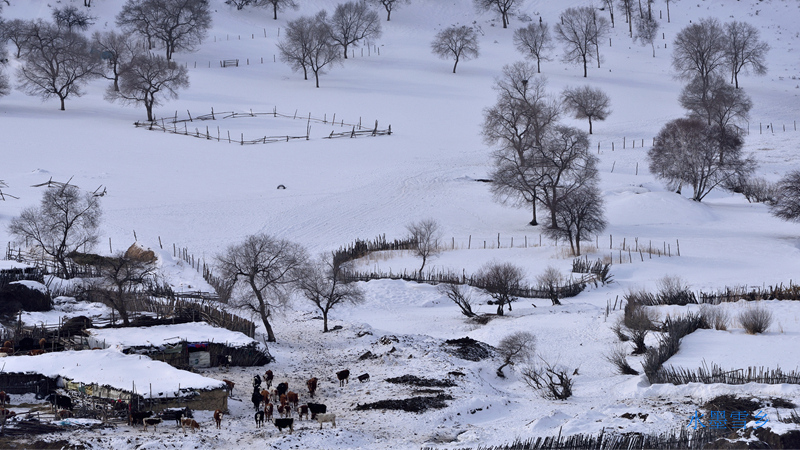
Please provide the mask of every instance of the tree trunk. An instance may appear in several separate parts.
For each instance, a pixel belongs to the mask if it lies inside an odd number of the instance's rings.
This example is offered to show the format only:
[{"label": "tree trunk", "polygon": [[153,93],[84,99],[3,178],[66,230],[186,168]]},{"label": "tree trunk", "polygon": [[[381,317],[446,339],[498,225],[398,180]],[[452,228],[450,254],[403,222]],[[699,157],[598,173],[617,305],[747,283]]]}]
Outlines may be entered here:
[{"label": "tree trunk", "polygon": [[456,73],[456,69],[458,62],[459,62],[458,57],[456,57],[454,66],[453,71],[453,73]]},{"label": "tree trunk", "polygon": [[273,19],[276,20],[277,20],[277,3],[273,3]]},{"label": "tree trunk", "polygon": [[592,131],[592,121],[591,116],[588,117],[589,125],[589,133],[590,135],[593,134]]},{"label": "tree trunk", "polygon": [[323,332],[327,332],[329,331],[328,326],[328,312],[326,309],[322,308],[321,308],[323,316]]},{"label": "tree trunk", "polygon": [[304,80],[308,80],[307,73],[307,69],[305,65],[303,66],[304,74]]},{"label": "tree trunk", "polygon": [[540,66],[540,59],[537,55],[537,73],[541,73]]},{"label": "tree trunk", "polygon": [[65,97],[59,95],[60,101],[60,109],[61,111],[65,111]]},{"label": "tree trunk", "polygon": [[391,11],[390,9],[387,9],[387,22],[390,21]]},{"label": "tree trunk", "polygon": [[584,73],[584,77],[587,77],[587,61],[586,54],[584,54],[583,57],[583,63]]},{"label": "tree trunk", "polygon": [[535,198],[532,202],[532,221],[528,224],[532,226],[536,226],[538,225],[536,207]]},{"label": "tree trunk", "polygon": [[347,52],[347,45],[343,45],[344,51],[344,59],[348,59]]},{"label": "tree trunk", "polygon": [[419,274],[421,278],[422,275],[422,272],[426,263],[426,261],[427,257],[424,255],[422,255],[422,264],[419,270]]},{"label": "tree trunk", "polygon": [[316,88],[319,88],[319,78],[318,71],[314,71],[315,75],[316,84]]},{"label": "tree trunk", "polygon": [[498,301],[497,314],[497,315],[502,316],[504,315],[504,311],[503,309],[504,303],[503,303],[500,301]]}]

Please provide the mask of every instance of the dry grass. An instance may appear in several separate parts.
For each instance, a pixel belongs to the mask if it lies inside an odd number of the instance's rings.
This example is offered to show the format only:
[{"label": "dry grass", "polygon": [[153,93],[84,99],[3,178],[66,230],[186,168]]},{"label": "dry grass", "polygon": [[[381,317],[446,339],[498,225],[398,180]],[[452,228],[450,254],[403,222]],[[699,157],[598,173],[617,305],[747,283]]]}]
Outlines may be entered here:
[{"label": "dry grass", "polygon": [[738,321],[748,334],[757,334],[762,333],[768,329],[773,320],[772,313],[764,307],[760,305],[751,306],[740,313],[737,317]]}]

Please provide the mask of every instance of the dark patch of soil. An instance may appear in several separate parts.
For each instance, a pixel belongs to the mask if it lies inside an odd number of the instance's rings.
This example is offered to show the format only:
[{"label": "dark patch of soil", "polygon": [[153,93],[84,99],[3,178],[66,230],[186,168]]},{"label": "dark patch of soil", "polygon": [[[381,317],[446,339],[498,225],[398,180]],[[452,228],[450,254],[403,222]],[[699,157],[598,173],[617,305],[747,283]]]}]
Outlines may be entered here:
[{"label": "dark patch of soil", "polygon": [[[761,403],[753,399],[740,398],[733,395],[726,394],[714,398],[702,406],[707,411],[725,411],[726,417],[733,412],[747,412],[746,418],[739,420],[750,421],[755,420],[754,413],[758,411],[761,407]],[[726,421],[726,428],[733,429],[733,425],[730,421]]]},{"label": "dark patch of soil", "polygon": [[778,408],[793,409],[797,407],[797,405],[791,401],[781,398],[770,398],[768,403],[771,407]]},{"label": "dark patch of soil", "polygon": [[490,357],[492,347],[486,344],[467,337],[459,339],[447,340],[444,345],[450,347],[453,351],[456,357],[467,360],[474,361],[480,361]]},{"label": "dark patch of soil", "polygon": [[83,450],[87,448],[82,445],[75,445],[66,440],[44,441],[40,440],[31,441],[24,439],[0,438],[0,448],[7,449],[24,449],[47,450]]},{"label": "dark patch of soil", "polygon": [[373,354],[371,351],[367,351],[359,357],[360,362],[361,361],[370,359],[374,359],[378,358],[378,355]]},{"label": "dark patch of soil", "polygon": [[357,405],[355,409],[359,411],[376,409],[389,410],[399,410],[409,412],[423,412],[429,409],[437,409],[446,408],[446,400],[453,400],[452,396],[445,394],[441,394],[434,396],[420,396],[397,400],[381,400],[376,402]]},{"label": "dark patch of soil", "polygon": [[412,375],[404,375],[400,377],[390,378],[386,379],[387,382],[398,384],[405,384],[422,387],[453,387],[457,384],[450,380],[442,380],[422,378]]}]

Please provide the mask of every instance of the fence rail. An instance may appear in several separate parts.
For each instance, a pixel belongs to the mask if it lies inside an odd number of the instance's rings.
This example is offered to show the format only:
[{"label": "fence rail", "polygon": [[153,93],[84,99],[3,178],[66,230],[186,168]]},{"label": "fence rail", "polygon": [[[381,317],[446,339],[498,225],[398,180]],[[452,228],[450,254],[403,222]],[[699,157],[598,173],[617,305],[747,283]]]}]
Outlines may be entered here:
[{"label": "fence rail", "polygon": [[710,369],[705,365],[697,369],[679,368],[672,366],[667,368],[663,367],[648,377],[651,383],[658,383],[678,385],[692,383],[698,383],[709,384],[718,383],[736,385],[744,384],[752,382],[766,384],[800,384],[800,371],[783,372],[780,367],[773,369],[751,366],[746,369],[725,370],[713,363]]},{"label": "fence rail", "polygon": [[[310,112],[307,116],[298,116],[296,110],[294,115],[280,114],[275,107],[272,112],[255,112],[251,111],[245,113],[229,111],[225,112],[215,112],[212,107],[211,113],[193,117],[187,109],[187,118],[178,119],[177,110],[173,117],[157,119],[152,121],[135,122],[134,124],[137,128],[142,127],[152,130],[222,142],[234,143],[242,145],[264,144],[280,142],[288,142],[292,140],[310,140],[311,123],[318,123],[335,126],[353,128],[348,132],[336,133],[332,131],[329,135],[323,137],[329,139],[343,137],[355,138],[359,136],[383,136],[392,134],[391,124],[387,129],[380,129],[376,119],[374,126],[369,128],[363,126],[360,117],[357,124],[344,122],[344,120],[336,121],[336,113],[329,121],[326,114],[321,118],[313,118]],[[259,117],[288,118],[294,120],[306,120],[306,134],[299,136],[284,135],[276,136],[263,136],[252,139],[245,139],[243,132],[237,137],[232,138],[229,130],[224,137],[218,125],[216,136],[211,134],[211,129],[206,125],[205,132],[195,126],[193,132],[189,127],[189,123],[218,120],[218,116],[222,119],[253,117]],[[183,125],[182,130],[179,125]]]}]

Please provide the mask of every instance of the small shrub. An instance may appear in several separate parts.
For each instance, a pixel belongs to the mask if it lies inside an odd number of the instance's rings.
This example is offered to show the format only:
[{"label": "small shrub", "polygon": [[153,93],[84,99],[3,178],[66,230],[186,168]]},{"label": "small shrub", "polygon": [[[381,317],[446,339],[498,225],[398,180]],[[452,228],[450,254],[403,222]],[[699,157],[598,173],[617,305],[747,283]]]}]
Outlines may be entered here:
[{"label": "small shrub", "polygon": [[619,339],[622,342],[626,342],[630,340],[630,337],[625,333],[624,328],[624,318],[620,316],[611,329]]},{"label": "small shrub", "polygon": [[755,334],[762,333],[768,329],[773,320],[772,313],[763,306],[752,306],[741,312],[738,316],[738,321],[748,334]]},{"label": "small shrub", "polygon": [[639,375],[639,372],[632,368],[628,363],[626,359],[626,355],[624,350],[621,346],[616,346],[609,354],[605,355],[605,359],[609,362],[616,367],[619,373],[625,375]]},{"label": "small shrub", "polygon": [[629,330],[655,330],[658,328],[654,323],[648,310],[641,303],[629,296],[630,292],[626,297],[627,302],[624,308],[623,323]]},{"label": "small shrub", "polygon": [[521,371],[523,379],[528,386],[539,391],[540,395],[546,399],[555,400],[565,400],[572,396],[573,381],[567,369],[554,366],[543,360],[543,365],[538,367],[532,365],[525,368]]},{"label": "small shrub", "polygon": [[658,299],[659,304],[678,305],[683,305],[697,303],[695,294],[689,290],[689,286],[678,276],[668,276],[661,277],[658,283],[659,288]]},{"label": "small shrub", "polygon": [[705,304],[700,307],[700,315],[708,326],[721,331],[727,330],[730,318],[728,313],[719,306],[714,306]]},{"label": "small shrub", "polygon": [[635,303],[636,304],[646,306],[650,306],[659,305],[657,297],[653,294],[648,292],[643,289],[633,290],[635,289],[631,289],[626,292],[623,298],[629,304]]}]

